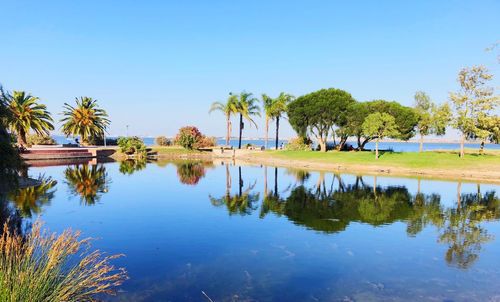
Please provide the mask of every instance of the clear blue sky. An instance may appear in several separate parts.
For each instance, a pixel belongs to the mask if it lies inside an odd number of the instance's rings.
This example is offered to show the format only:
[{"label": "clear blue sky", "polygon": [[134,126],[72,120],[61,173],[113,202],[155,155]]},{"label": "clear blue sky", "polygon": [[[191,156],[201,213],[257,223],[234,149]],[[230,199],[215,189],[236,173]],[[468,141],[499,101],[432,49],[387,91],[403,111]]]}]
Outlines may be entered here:
[{"label": "clear blue sky", "polygon": [[[500,1],[206,1],[0,1],[1,14],[0,21],[0,81],[7,90],[26,90],[41,98],[52,113],[60,113],[64,102],[73,102],[75,96],[92,96],[108,111],[112,121],[110,133],[116,135],[125,134],[125,125],[129,124],[131,135],[173,135],[180,126],[192,123],[209,135],[223,136],[225,132],[224,118],[217,113],[207,114],[211,101],[224,100],[230,91],[246,90],[260,96],[261,92],[276,96],[281,90],[297,96],[322,88],[335,87],[349,91],[359,101],[378,99],[396,100],[411,106],[415,90],[425,90],[438,102],[446,101],[449,92],[457,89],[456,76],[461,67],[482,63],[496,74],[494,85],[499,87],[500,67],[495,54],[484,50],[500,38]],[[258,131],[245,129],[244,136],[263,136],[262,125]],[[294,131],[287,125],[283,127],[283,137],[291,137]]]}]

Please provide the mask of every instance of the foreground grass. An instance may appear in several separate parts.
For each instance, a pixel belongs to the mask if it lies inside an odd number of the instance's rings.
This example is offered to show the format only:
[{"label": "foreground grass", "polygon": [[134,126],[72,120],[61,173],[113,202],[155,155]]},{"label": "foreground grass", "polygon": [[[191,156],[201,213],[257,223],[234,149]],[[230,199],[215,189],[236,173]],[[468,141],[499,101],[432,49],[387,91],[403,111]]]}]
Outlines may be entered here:
[{"label": "foreground grass", "polygon": [[268,151],[259,156],[272,158],[292,160],[306,161],[319,163],[342,164],[361,166],[379,166],[397,168],[452,170],[459,170],[468,169],[481,170],[500,171],[500,152],[492,151],[485,155],[481,155],[469,153],[463,158],[459,158],[457,152],[430,151],[421,153],[413,152],[383,152],[378,160],[375,159],[374,152],[346,152],[332,151],[328,152],[306,151]]},{"label": "foreground grass", "polygon": [[36,222],[33,226],[31,232],[24,237],[9,230],[7,223],[4,225],[3,232],[0,238],[0,301],[30,301],[34,302],[47,301],[95,301],[97,295],[108,294],[113,294],[115,288],[121,284],[127,277],[126,272],[122,269],[116,269],[108,263],[119,256],[105,256],[98,251],[89,252],[89,240],[80,240],[78,232],[65,231],[59,236],[41,231],[41,222]]}]

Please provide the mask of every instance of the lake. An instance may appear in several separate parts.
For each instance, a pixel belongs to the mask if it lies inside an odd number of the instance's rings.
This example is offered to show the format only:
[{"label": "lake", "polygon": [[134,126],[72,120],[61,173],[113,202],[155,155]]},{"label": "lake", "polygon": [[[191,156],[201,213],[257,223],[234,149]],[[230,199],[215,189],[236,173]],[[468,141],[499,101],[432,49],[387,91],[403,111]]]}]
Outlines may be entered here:
[{"label": "lake", "polygon": [[311,172],[282,168],[243,165],[239,163],[176,161],[140,162],[126,161],[92,165],[87,164],[30,168],[29,176],[55,180],[27,199],[16,198],[16,194],[10,194],[11,206],[26,224],[40,216],[50,230],[59,232],[69,227],[82,231],[85,237],[97,238],[94,247],[113,254],[122,253],[126,255],[113,263],[127,269],[130,277],[116,297],[106,298],[111,301],[207,301],[202,291],[215,301],[397,301],[401,300],[444,301],[482,301],[500,299],[500,202],[498,185],[397,177]]}]

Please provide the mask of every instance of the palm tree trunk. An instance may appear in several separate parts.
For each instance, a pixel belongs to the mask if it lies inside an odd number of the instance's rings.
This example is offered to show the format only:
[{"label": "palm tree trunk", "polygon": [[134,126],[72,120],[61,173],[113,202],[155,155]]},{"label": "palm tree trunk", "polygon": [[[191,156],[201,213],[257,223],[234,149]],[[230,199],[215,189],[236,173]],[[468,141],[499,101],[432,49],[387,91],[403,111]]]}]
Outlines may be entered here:
[{"label": "palm tree trunk", "polygon": [[231,186],[231,178],[229,168],[229,164],[227,163],[225,163],[226,169],[226,195],[228,195],[230,194]]},{"label": "palm tree trunk", "polygon": [[241,174],[241,166],[238,167],[239,179],[239,197],[241,197],[242,196],[242,192],[243,182]]},{"label": "palm tree trunk", "polygon": [[276,137],[275,146],[276,150],[278,150],[279,138],[279,117],[276,117]]},{"label": "palm tree trunk", "polygon": [[267,166],[264,166],[264,196],[267,196],[268,192],[267,174]]},{"label": "palm tree trunk", "polygon": [[278,169],[279,168],[275,167],[274,180],[274,194],[277,198],[278,194]]},{"label": "palm tree trunk", "polygon": [[423,136],[421,133],[420,137],[419,152],[423,152]]},{"label": "palm tree trunk", "polygon": [[20,129],[18,134],[17,141],[19,146],[25,147],[27,145],[26,138],[26,132],[22,129]]},{"label": "palm tree trunk", "polygon": [[269,118],[270,117],[266,116],[265,125],[265,148],[267,151],[268,147],[268,139],[269,123]]},{"label": "palm tree trunk", "polygon": [[231,126],[230,115],[228,115],[226,116],[227,122],[227,128],[226,141],[226,145],[229,145],[230,136],[231,132]]},{"label": "palm tree trunk", "polygon": [[242,133],[243,127],[244,127],[242,114],[240,114],[239,129],[239,140],[238,149],[242,149],[241,148]]}]

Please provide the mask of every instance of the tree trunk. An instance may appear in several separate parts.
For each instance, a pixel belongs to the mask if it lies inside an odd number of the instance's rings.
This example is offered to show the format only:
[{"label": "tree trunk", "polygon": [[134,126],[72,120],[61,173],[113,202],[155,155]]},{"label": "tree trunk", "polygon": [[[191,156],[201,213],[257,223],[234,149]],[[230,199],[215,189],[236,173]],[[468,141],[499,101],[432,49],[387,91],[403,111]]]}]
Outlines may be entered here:
[{"label": "tree trunk", "polygon": [[361,147],[358,149],[361,151],[365,150],[365,145],[372,140],[370,139],[372,138],[368,138],[366,139],[361,143]]},{"label": "tree trunk", "polygon": [[421,133],[420,137],[419,152],[423,152],[423,136]]},{"label": "tree trunk", "polygon": [[379,157],[379,148],[378,150],[379,142],[379,138],[377,138],[376,143],[376,159],[380,158]]},{"label": "tree trunk", "polygon": [[344,149],[346,142],[348,138],[348,137],[344,135],[345,136],[341,136],[340,138],[339,145],[339,149],[340,151]]},{"label": "tree trunk", "polygon": [[242,114],[240,114],[239,129],[239,138],[238,149],[241,149],[241,145],[242,135],[243,127],[244,127]]},{"label": "tree trunk", "polygon": [[357,142],[358,148],[357,146],[358,151],[362,151],[361,138],[361,136],[357,136]]},{"label": "tree trunk", "polygon": [[264,166],[264,196],[267,196],[268,195],[268,191],[267,174],[267,166]]},{"label": "tree trunk", "polygon": [[463,158],[464,156],[464,146],[465,138],[465,134],[462,134],[461,138],[460,147],[460,157]]},{"label": "tree trunk", "polygon": [[320,151],[322,152],[326,152],[326,140],[322,138],[319,138],[318,143],[319,141],[320,147]]},{"label": "tree trunk", "polygon": [[25,147],[27,146],[26,137],[26,132],[22,129],[20,129],[17,137],[17,141],[19,146],[21,147]]},{"label": "tree trunk", "polygon": [[279,117],[276,117],[276,137],[275,146],[276,150],[278,150],[279,138]]},{"label": "tree trunk", "polygon": [[229,115],[225,118],[227,118],[227,125],[226,142],[227,147],[229,144],[231,128],[231,124],[230,117]]},{"label": "tree trunk", "polygon": [[279,168],[275,167],[274,184],[274,196],[277,197],[278,195],[278,169]]},{"label": "tree trunk", "polygon": [[230,195],[231,185],[231,178],[229,168],[229,164],[227,163],[225,163],[226,169],[226,195]]},{"label": "tree trunk", "polygon": [[266,116],[265,125],[265,148],[267,151],[268,147],[268,139],[269,123],[269,117]]},{"label": "tree trunk", "polygon": [[242,196],[242,192],[243,182],[241,174],[241,166],[238,167],[239,179],[239,197],[241,197]]}]

